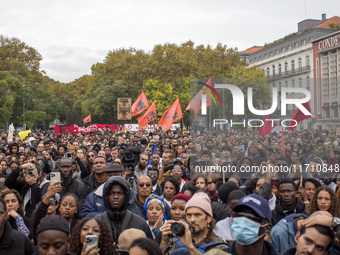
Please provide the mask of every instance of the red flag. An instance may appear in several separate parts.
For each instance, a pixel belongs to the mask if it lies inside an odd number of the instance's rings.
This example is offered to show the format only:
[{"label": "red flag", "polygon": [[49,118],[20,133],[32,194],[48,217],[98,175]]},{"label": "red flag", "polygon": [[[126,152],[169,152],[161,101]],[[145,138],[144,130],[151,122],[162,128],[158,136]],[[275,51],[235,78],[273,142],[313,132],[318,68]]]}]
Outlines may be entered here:
[{"label": "red flag", "polygon": [[83,123],[85,124],[89,122],[91,122],[91,114],[88,115],[88,116],[83,119]]},{"label": "red flag", "polygon": [[281,144],[281,150],[283,153],[284,158],[285,156],[285,147],[284,132],[283,127],[282,125],[282,129]]},{"label": "red flag", "polygon": [[263,121],[264,123],[264,124],[259,130],[259,131],[264,138],[268,133],[270,133],[274,127],[273,122],[271,121],[265,121],[267,120],[271,120],[270,116],[268,115],[266,115]]},{"label": "red flag", "polygon": [[132,106],[131,109],[131,117],[132,117],[143,112],[143,111],[149,107],[149,103],[145,94],[144,91],[144,89],[138,98]]},{"label": "red flag", "polygon": [[175,100],[175,101],[163,114],[158,124],[162,129],[165,132],[169,130],[174,122],[182,118],[182,111],[181,109],[179,97]]},{"label": "red flag", "polygon": [[[202,90],[200,90],[192,100],[191,100],[186,109],[187,111],[191,109],[192,110],[194,111],[195,120],[196,120],[198,112],[201,108],[202,95],[207,93]],[[207,97],[207,107],[213,106],[212,105],[212,100],[210,96],[208,94]],[[212,77],[210,77],[206,84],[210,86],[212,86]],[[210,88],[204,87],[207,91],[211,91]]]},{"label": "red flag", "polygon": [[156,119],[157,119],[157,117],[155,103],[153,102],[151,106],[141,117],[137,118],[138,124],[139,127],[142,128],[146,126],[147,124]]},{"label": "red flag", "polygon": [[[298,107],[294,114],[292,118],[293,119],[297,122],[297,124],[301,121],[305,119],[311,118],[311,115],[305,115]],[[289,128],[292,132],[295,128],[295,123],[294,121],[290,121]],[[301,105],[303,106],[310,112],[311,112],[310,107],[308,102],[304,103]]]}]

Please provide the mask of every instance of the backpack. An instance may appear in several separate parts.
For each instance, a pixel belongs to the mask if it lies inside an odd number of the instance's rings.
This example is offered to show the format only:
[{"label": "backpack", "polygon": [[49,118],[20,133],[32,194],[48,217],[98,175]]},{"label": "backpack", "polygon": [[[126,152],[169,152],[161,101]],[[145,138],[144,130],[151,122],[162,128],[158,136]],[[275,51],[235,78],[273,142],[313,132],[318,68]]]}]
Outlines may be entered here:
[{"label": "backpack", "polygon": [[[202,245],[198,246],[197,244],[193,243],[193,244],[196,248],[201,254],[205,254],[207,250],[210,250],[208,249],[213,247],[213,246],[222,244],[229,245],[225,242],[212,242],[214,243],[209,243]],[[183,254],[188,255],[190,254],[188,250],[179,240],[180,239],[174,238],[174,240],[177,244],[178,246],[179,247],[170,254],[172,255]]]}]

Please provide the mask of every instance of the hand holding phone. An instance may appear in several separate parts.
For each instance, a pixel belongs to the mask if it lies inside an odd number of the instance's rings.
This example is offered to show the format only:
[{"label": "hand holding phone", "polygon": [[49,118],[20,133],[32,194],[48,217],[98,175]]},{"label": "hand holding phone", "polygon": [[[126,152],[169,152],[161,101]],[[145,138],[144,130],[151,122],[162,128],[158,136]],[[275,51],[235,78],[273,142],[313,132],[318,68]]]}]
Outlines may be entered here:
[{"label": "hand holding phone", "polygon": [[[92,248],[92,249],[93,250],[97,251],[98,249],[98,237],[95,235],[87,235],[85,238],[85,252]],[[93,248],[91,247],[95,247]]]}]

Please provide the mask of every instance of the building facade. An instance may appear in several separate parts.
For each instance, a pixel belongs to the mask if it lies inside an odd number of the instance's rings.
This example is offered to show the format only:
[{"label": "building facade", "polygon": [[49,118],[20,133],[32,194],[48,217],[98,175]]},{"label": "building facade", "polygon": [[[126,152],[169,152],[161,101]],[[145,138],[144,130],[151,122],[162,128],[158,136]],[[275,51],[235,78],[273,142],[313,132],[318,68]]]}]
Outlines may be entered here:
[{"label": "building facade", "polygon": [[[311,92],[310,106],[313,118],[302,121],[299,125],[301,129],[315,128],[317,124],[317,116],[315,110],[315,105],[317,96],[314,84],[314,56],[313,43],[316,39],[325,37],[335,31],[328,26],[324,25],[335,20],[340,22],[340,18],[336,16],[327,20],[323,13],[322,20],[313,20],[309,19],[298,23],[298,31],[281,39],[270,45],[250,55],[248,59],[249,65],[258,67],[265,71],[268,79],[268,85],[271,89],[275,87],[280,91],[282,87],[289,88],[305,88]],[[288,105],[286,119],[292,117],[296,109],[296,105]],[[279,96],[278,109],[272,116],[272,118],[282,119],[280,108],[281,104]],[[294,94],[290,94],[290,98],[300,98],[304,95]]]},{"label": "building facade", "polygon": [[316,117],[316,124],[318,128],[333,130],[340,127],[340,117],[339,113],[340,101],[340,93],[339,95],[340,84],[340,30],[333,33],[317,39],[313,41],[313,48],[314,78],[315,83],[314,92],[314,102],[315,100],[314,110]]}]

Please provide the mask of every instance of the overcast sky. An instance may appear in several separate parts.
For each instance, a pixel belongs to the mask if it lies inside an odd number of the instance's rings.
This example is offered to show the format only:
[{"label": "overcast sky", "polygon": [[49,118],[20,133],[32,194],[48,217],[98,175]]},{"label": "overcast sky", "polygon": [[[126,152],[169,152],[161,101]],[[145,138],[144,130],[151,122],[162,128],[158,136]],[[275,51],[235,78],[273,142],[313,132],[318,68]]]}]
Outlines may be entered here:
[{"label": "overcast sky", "polygon": [[199,0],[128,0],[124,1],[106,0],[59,0],[55,1],[37,0],[26,1],[20,0],[2,0],[0,15],[0,34],[9,37],[16,37],[38,50],[44,58],[42,62],[42,69],[46,71],[49,77],[64,82],[69,82],[91,72],[92,64],[103,61],[109,50],[133,47],[147,51],[151,50],[155,44],[162,44],[167,42],[179,44],[191,40],[196,44],[209,44],[213,46],[220,42],[230,47],[236,47],[241,51],[255,45],[262,45],[267,42],[273,41],[297,30],[297,23],[307,18],[312,19],[321,19],[321,14],[326,13],[328,18],[336,15],[340,17],[340,7],[339,0],[318,1],[314,0],[287,0],[283,1],[261,0],[244,0],[240,1],[214,0],[207,1]]}]

